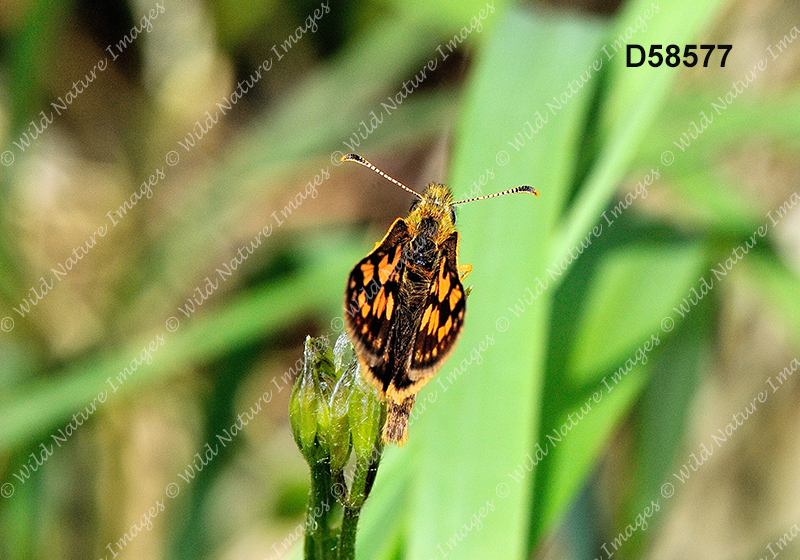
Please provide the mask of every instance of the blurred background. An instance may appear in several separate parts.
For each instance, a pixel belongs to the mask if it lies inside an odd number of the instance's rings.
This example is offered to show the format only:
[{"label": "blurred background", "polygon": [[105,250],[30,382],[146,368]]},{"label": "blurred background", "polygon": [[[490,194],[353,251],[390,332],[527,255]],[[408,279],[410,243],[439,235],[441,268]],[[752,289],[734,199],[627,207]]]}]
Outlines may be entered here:
[{"label": "blurred background", "polygon": [[[0,559],[186,558],[255,559],[299,558],[309,472],[290,435],[286,406],[306,335],[337,337],[343,328],[341,304],[347,273],[412,203],[408,195],[365,169],[337,161],[353,150],[418,191],[431,181],[449,183],[457,199],[532,183],[541,197],[505,197],[459,207],[460,261],[474,265],[466,326],[456,353],[418,397],[407,447],[387,451],[359,526],[360,558],[719,558],[797,557],[800,516],[800,390],[794,374],[800,361],[800,39],[800,3],[777,0],[471,2],[365,0],[331,1],[134,0],[130,2],[10,0],[0,7]],[[625,67],[626,45],[733,45],[721,69],[721,48],[693,67]]]}]

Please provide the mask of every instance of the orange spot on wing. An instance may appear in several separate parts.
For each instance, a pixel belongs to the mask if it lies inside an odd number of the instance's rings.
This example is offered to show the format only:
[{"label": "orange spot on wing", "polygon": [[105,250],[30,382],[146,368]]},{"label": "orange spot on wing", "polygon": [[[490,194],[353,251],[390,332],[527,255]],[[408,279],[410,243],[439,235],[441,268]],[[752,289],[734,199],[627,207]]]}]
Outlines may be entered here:
[{"label": "orange spot on wing", "polygon": [[390,274],[392,270],[388,263],[388,254],[383,257],[378,266],[378,272],[379,280],[382,285],[387,281]]},{"label": "orange spot on wing", "polygon": [[447,322],[443,326],[438,329],[438,340],[440,341],[449,333],[452,326],[452,321],[450,317],[448,317]]},{"label": "orange spot on wing", "polygon": [[375,299],[374,304],[375,315],[379,317],[383,314],[386,304],[386,297],[385,290],[381,289],[378,293]]},{"label": "orange spot on wing", "polygon": [[428,306],[425,311],[420,325],[420,332],[424,331],[427,324],[430,318],[432,310],[433,310],[433,306]]},{"label": "orange spot on wing", "polygon": [[361,271],[363,275],[363,283],[365,286],[369,284],[373,278],[374,272],[374,266],[370,263],[363,263],[360,267]]},{"label": "orange spot on wing", "polygon": [[395,249],[394,257],[391,263],[389,263],[389,254],[385,255],[381,261],[378,268],[378,275],[381,284],[385,284],[394,271],[400,259],[401,253],[400,249]]},{"label": "orange spot on wing", "polygon": [[452,310],[455,309],[455,306],[462,297],[462,293],[461,289],[456,286],[450,293],[449,298],[450,309]]},{"label": "orange spot on wing", "polygon": [[393,311],[394,303],[393,294],[391,293],[390,292],[386,298],[386,319],[390,321]]},{"label": "orange spot on wing", "polygon": [[437,328],[439,324],[439,308],[434,308],[431,314],[428,332],[431,335],[433,335]]}]

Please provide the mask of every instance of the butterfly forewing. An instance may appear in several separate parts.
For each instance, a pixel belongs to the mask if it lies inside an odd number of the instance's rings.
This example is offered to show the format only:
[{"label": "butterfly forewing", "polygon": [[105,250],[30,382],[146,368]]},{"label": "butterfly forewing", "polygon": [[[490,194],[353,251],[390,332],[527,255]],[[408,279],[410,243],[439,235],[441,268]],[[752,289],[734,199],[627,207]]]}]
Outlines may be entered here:
[{"label": "butterfly forewing", "polygon": [[465,293],[459,277],[457,259],[458,232],[453,232],[442,245],[442,257],[428,296],[423,307],[422,318],[414,346],[409,373],[409,377],[415,381],[433,376],[453,350],[462,328],[465,311]]},{"label": "butterfly forewing", "polygon": [[345,294],[345,319],[348,333],[355,344],[358,354],[368,366],[375,366],[383,360],[390,332],[395,320],[398,304],[403,264],[401,257],[403,247],[410,238],[408,227],[405,221],[399,218],[376,248],[356,265],[350,274]]}]

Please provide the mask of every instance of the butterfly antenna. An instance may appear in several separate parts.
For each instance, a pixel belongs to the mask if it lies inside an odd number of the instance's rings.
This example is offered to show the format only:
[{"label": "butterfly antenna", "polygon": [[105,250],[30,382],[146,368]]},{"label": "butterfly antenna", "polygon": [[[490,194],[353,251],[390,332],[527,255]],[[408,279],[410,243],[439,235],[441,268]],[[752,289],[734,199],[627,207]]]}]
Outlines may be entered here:
[{"label": "butterfly antenna", "polygon": [[422,198],[420,194],[391,177],[357,154],[352,153],[343,156],[341,159],[342,162],[348,161],[352,161],[368,168],[407,191],[413,194],[418,198]]},{"label": "butterfly antenna", "polygon": [[524,185],[493,194],[480,196],[463,200],[454,201],[453,204],[461,204],[474,201],[492,198],[504,195],[520,192],[528,192],[538,197],[539,195],[538,191],[532,186]]}]

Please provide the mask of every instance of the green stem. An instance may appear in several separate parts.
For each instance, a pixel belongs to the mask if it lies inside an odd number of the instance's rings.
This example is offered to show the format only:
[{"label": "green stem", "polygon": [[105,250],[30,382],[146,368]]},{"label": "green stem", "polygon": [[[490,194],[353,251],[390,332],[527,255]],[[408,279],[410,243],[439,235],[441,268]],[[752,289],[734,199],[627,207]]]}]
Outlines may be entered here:
[{"label": "green stem", "polygon": [[305,560],[327,560],[335,558],[335,552],[331,545],[329,522],[329,515],[332,508],[331,499],[332,478],[331,476],[329,460],[325,458],[314,463],[311,467],[311,485],[306,520],[305,543]]},{"label": "green stem", "polygon": [[360,515],[360,508],[356,509],[345,507],[341,528],[340,538],[338,547],[339,551],[338,560],[355,560],[355,550],[357,526]]}]

